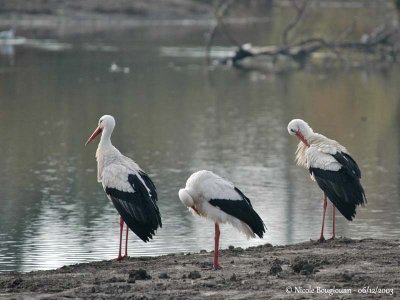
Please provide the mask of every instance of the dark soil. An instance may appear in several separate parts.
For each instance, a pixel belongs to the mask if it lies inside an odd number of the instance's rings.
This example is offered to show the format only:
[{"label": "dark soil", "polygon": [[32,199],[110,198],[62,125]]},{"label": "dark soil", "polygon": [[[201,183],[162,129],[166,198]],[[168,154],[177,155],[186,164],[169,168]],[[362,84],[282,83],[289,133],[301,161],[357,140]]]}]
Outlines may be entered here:
[{"label": "dark soil", "polygon": [[[395,299],[400,297],[400,241],[374,240],[375,239],[355,240],[342,238],[322,243],[312,241],[294,245],[273,247],[269,244],[245,249],[231,247],[220,251],[221,270],[211,270],[213,253],[207,252],[184,254],[175,254],[157,257],[146,257],[128,258],[122,261],[104,261],[66,266],[56,270],[25,273],[12,272],[0,274],[0,299],[7,299],[175,299],[297,299],[320,298],[363,299],[370,298]],[[319,289],[337,289],[333,295],[316,291]],[[351,293],[339,293],[338,289],[351,289]],[[390,289],[394,289],[392,297]]]}]

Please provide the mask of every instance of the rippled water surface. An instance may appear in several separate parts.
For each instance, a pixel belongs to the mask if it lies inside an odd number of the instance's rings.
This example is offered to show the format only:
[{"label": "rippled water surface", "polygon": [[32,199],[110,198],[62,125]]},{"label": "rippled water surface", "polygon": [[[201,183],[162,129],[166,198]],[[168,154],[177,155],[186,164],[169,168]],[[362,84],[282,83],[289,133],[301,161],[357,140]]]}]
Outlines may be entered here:
[{"label": "rippled water surface", "polygon": [[[115,115],[117,123],[112,142],[125,154],[135,159],[153,179],[159,191],[159,205],[163,219],[163,227],[152,242],[145,244],[132,235],[129,244],[129,255],[134,256],[208,250],[213,248],[213,224],[191,215],[179,201],[177,192],[192,172],[201,169],[210,169],[234,182],[250,199],[269,229],[264,239],[248,240],[229,226],[221,226],[221,249],[230,245],[246,247],[263,243],[282,244],[293,243],[319,237],[322,193],[310,179],[307,171],[294,165],[294,154],[297,141],[286,133],[286,124],[294,117],[304,118],[318,131],[342,142],[357,160],[363,172],[363,181],[369,201],[367,207],[358,209],[356,220],[350,224],[342,216],[337,217],[337,235],[358,238],[398,238],[400,215],[399,182],[400,70],[395,66],[386,71],[314,72],[297,72],[281,74],[243,72],[222,68],[207,71],[204,67],[202,30],[165,29],[161,32],[148,28],[100,38],[96,36],[63,42],[62,48],[30,47],[18,46],[13,56],[0,56],[0,271],[13,270],[24,271],[55,268],[67,264],[113,258],[117,255],[119,223],[117,214],[96,179],[95,142],[84,148],[84,143],[96,126],[99,117],[105,113]],[[112,73],[108,70],[112,62],[129,68],[129,73]],[[215,57],[231,49],[216,48]],[[331,227],[328,216],[328,236]]]}]

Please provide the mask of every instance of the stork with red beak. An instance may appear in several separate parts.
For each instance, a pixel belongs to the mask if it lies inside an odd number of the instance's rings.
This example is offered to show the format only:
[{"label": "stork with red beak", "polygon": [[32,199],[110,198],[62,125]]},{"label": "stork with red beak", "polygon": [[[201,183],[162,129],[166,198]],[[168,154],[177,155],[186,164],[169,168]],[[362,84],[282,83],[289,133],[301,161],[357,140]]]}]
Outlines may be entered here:
[{"label": "stork with red beak", "polygon": [[[112,202],[120,215],[120,233],[119,252],[117,261],[127,257],[128,227],[141,239],[147,243],[153,236],[158,228],[162,226],[161,217],[157,203],[157,193],[155,185],[146,173],[140,168],[136,162],[121,154],[119,150],[112,145],[111,140],[111,135],[115,126],[115,121],[113,117],[109,115],[105,115],[100,118],[97,128],[89,138],[85,145],[89,144],[95,137],[101,133],[101,138],[96,152],[97,168],[97,180],[102,183],[104,189],[108,197]],[[124,223],[126,224],[125,255],[121,256],[122,238]]]},{"label": "stork with red beak", "polygon": [[316,181],[318,185],[324,193],[323,202],[323,210],[322,225],[320,237],[319,241],[324,241],[324,227],[327,202],[327,198],[332,202],[333,206],[332,212],[333,220],[333,226],[332,239],[335,239],[335,206],[345,218],[352,221],[356,213],[356,207],[359,205],[365,205],[367,201],[364,190],[360,182],[361,176],[361,172],[357,164],[345,148],[336,141],[314,132],[310,126],[304,121],[300,119],[294,119],[288,125],[288,134],[297,136],[300,141],[297,148],[296,155],[297,164],[308,169],[311,175],[312,180]]}]

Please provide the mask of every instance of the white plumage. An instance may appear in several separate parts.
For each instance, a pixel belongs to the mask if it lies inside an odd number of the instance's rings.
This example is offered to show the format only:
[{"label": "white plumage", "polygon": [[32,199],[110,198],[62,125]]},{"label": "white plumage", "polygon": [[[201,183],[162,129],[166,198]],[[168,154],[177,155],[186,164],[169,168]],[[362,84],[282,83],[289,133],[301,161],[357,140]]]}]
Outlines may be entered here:
[{"label": "white plumage", "polygon": [[192,174],[187,180],[185,189],[179,189],[179,196],[182,203],[190,209],[193,213],[212,220],[215,223],[223,224],[228,223],[230,224],[247,236],[246,238],[255,237],[255,234],[247,224],[228,214],[219,208],[210,204],[209,201],[212,199],[224,199],[233,201],[238,200],[243,200],[241,196],[236,192],[232,183],[222,178],[210,171],[204,170]]},{"label": "white plumage", "polygon": [[216,242],[215,249],[216,253],[214,259],[214,267],[218,269],[218,249],[219,229],[218,224],[225,223],[229,223],[248,237],[248,238],[257,236],[262,237],[265,230],[265,226],[262,220],[254,210],[249,199],[238,189],[233,184],[210,171],[202,170],[191,175],[187,180],[185,188],[179,190],[179,197],[182,203],[190,209],[193,214],[197,214],[213,221],[216,227]]},{"label": "white plumage", "polygon": [[[341,145],[336,141],[314,132],[308,124],[302,120],[298,119],[294,119],[288,125],[288,130],[289,134],[297,136],[300,140],[296,152],[296,160],[297,164],[306,168],[310,171],[311,178],[317,182],[319,186],[324,192],[324,208],[320,241],[324,239],[323,234],[326,206],[326,198],[328,197],[333,204],[333,219],[334,221],[335,206],[348,220],[352,220],[355,215],[355,210],[357,205],[366,203],[366,199],[365,194],[360,182],[361,174],[360,169],[345,147]],[[335,224],[333,220],[333,239],[335,236]]]},{"label": "white plumage", "polygon": [[115,126],[115,121],[112,116],[106,115],[100,118],[98,127],[85,144],[90,143],[98,134],[102,133],[101,138],[96,153],[97,167],[97,180],[102,183],[104,189],[108,197],[113,203],[121,216],[120,246],[118,260],[122,258],[121,254],[122,232],[124,221],[127,225],[126,241],[125,250],[125,256],[127,256],[127,249],[128,227],[140,237],[143,241],[147,242],[154,234],[156,229],[161,226],[161,217],[156,203],[157,199],[157,194],[156,189],[152,181],[138,165],[138,164],[131,159],[121,154],[119,150],[112,145],[111,140],[111,135]]},{"label": "white plumage", "polygon": [[288,125],[288,130],[291,135],[296,135],[300,140],[296,152],[296,160],[297,164],[306,168],[314,167],[336,171],[342,167],[331,155],[335,155],[338,151],[349,154],[348,153],[345,147],[341,145],[336,141],[328,138],[321,134],[315,133],[307,123],[299,119],[293,119]]},{"label": "white plumage", "polygon": [[[312,168],[319,168],[325,170],[338,171],[343,166],[328,152],[326,152],[321,148],[314,144],[311,144],[309,148],[307,149],[305,153],[306,161],[306,167],[307,169]],[[336,154],[336,151],[333,153],[331,154]]]}]

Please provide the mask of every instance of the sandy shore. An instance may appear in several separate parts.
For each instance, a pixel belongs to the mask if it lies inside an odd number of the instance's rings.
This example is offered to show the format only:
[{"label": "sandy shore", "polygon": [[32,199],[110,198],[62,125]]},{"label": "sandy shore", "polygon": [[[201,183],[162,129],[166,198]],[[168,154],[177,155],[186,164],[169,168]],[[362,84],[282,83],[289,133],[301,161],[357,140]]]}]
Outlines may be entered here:
[{"label": "sandy shore", "polygon": [[204,251],[197,253],[175,254],[157,257],[145,257],[129,258],[121,262],[105,261],[67,266],[55,270],[24,273],[0,273],[0,299],[74,299],[78,298],[101,299],[223,299],[302,299],[315,298],[330,299],[334,298],[345,299],[364,299],[368,298],[395,299],[400,297],[400,241],[377,240],[373,239],[355,240],[340,238],[336,240],[320,243],[313,241],[287,246],[273,246],[269,244],[245,249],[231,247],[220,252],[220,263],[223,268],[216,271],[211,269],[212,253]]}]

